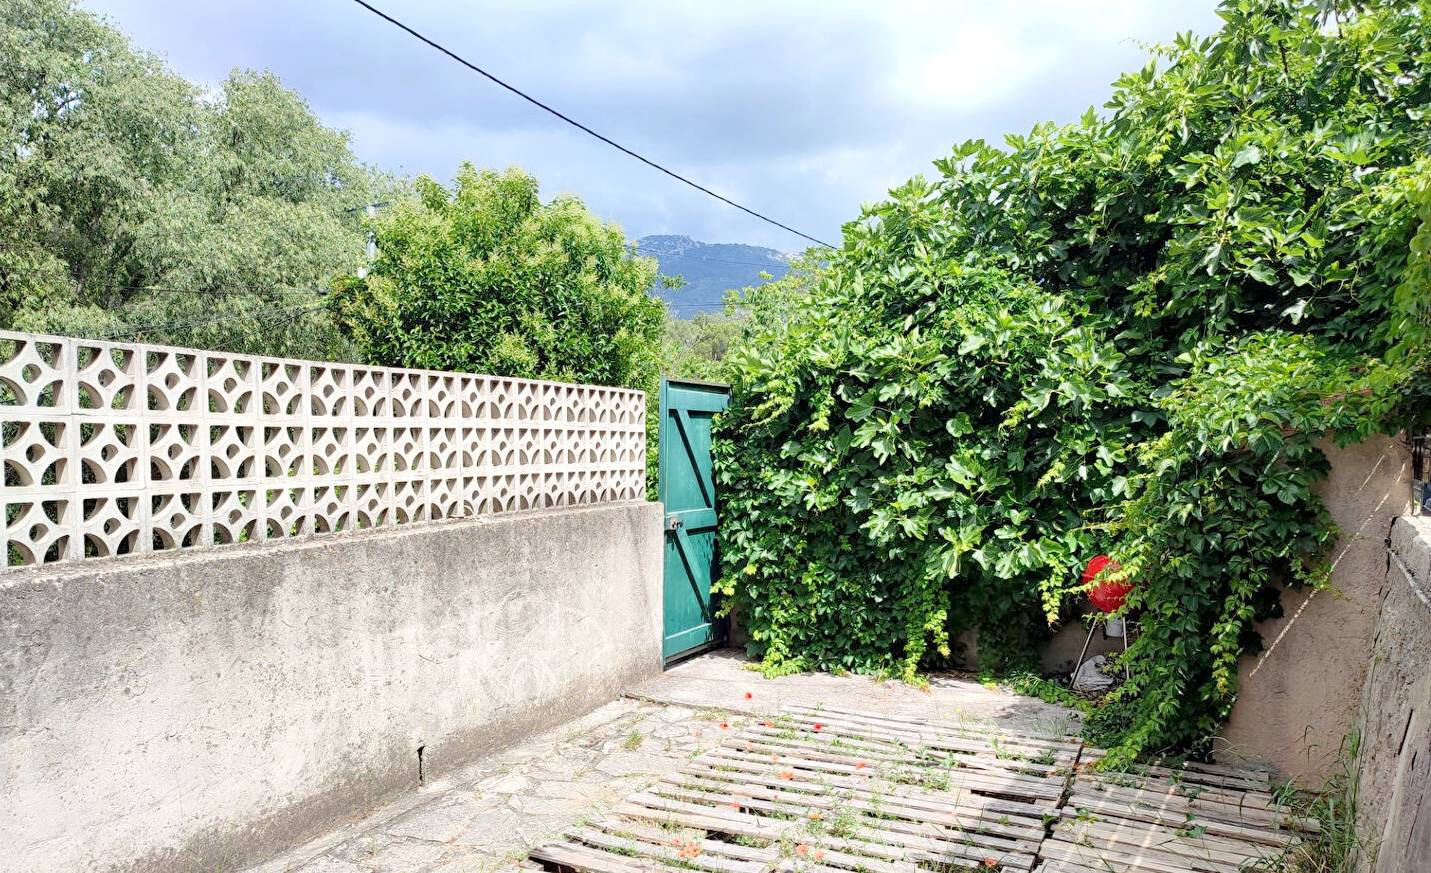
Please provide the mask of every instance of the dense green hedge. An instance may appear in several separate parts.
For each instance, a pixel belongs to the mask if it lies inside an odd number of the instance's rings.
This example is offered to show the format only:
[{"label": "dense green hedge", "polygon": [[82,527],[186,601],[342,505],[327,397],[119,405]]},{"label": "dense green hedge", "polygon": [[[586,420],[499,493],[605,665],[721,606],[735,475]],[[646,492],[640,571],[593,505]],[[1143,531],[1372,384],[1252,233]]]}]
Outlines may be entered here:
[{"label": "dense green hedge", "polygon": [[1185,35],[1117,84],[1107,109],[1068,127],[1042,126],[1000,148],[974,141],[937,163],[940,179],[914,179],[845,228],[844,244],[802,297],[786,298],[782,318],[753,318],[727,361],[735,397],[716,444],[723,495],[723,590],[739,607],[767,669],[836,668],[915,675],[944,656],[953,630],[976,625],[990,667],[1015,666],[1077,592],[1077,571],[1091,555],[1108,550],[1137,578],[1143,635],[1127,657],[1133,676],[1097,719],[1121,745],[1115,757],[1196,745],[1210,735],[1236,695],[1236,658],[1258,644],[1253,622],[1276,611],[1280,585],[1325,584],[1324,553],[1334,531],[1311,488],[1326,467],[1315,441],[1330,435],[1345,441],[1399,425],[1409,376],[1421,366],[1428,300],[1425,227],[1431,29],[1415,4],[1248,2],[1223,5],[1223,31],[1206,41]]},{"label": "dense green hedge", "polygon": [[629,253],[621,229],[594,216],[578,198],[565,195],[542,202],[537,179],[515,167],[499,173],[463,163],[450,189],[424,175],[414,182],[414,196],[402,198],[369,222],[378,255],[365,275],[339,278],[327,302],[335,323],[367,363],[629,387],[646,391],[648,399],[648,490],[654,490],[657,453],[658,391],[665,306],[648,292],[657,278],[657,261]]},{"label": "dense green hedge", "polygon": [[401,199],[370,221],[378,255],[365,275],[342,280],[330,299],[330,309],[365,361],[389,365],[441,369],[653,389],[657,381],[664,305],[647,293],[657,276],[656,260],[630,256],[619,228],[599,220],[576,198],[562,195],[543,203],[537,179],[517,168],[498,172],[463,163],[450,189],[425,176],[415,180],[415,196]]}]

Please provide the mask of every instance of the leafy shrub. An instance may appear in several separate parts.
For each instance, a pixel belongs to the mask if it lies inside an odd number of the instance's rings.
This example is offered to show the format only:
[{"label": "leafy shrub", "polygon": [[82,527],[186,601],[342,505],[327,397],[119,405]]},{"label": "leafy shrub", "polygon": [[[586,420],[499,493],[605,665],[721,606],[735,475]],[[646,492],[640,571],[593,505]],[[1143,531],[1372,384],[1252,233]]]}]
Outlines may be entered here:
[{"label": "leafy shrub", "polygon": [[[400,201],[371,221],[378,254],[368,274],[341,279],[328,301],[336,321],[368,363],[630,387],[648,392],[648,429],[653,433],[659,413],[656,400],[665,305],[647,293],[658,272],[655,259],[630,257],[620,228],[595,218],[577,198],[562,196],[543,204],[536,179],[516,168],[500,173],[463,164],[451,191],[428,177],[417,179],[415,197]],[[648,474],[654,470],[656,439],[648,439]]]},{"label": "leafy shrub", "polygon": [[381,364],[649,388],[656,377],[664,306],[646,293],[656,276],[656,261],[627,255],[621,230],[594,217],[579,200],[565,195],[543,204],[536,179],[516,169],[500,173],[463,164],[451,190],[424,176],[416,181],[417,196],[397,202],[371,222],[378,254],[366,277],[349,277],[334,294],[332,309],[366,360]]},{"label": "leafy shrub", "polygon": [[786,324],[793,311],[809,294],[823,267],[822,251],[812,249],[792,260],[779,279],[766,276],[765,281],[744,288],[726,290],[722,314],[702,313],[689,320],[668,318],[663,350],[663,372],[674,376],[719,381],[725,378],[725,358],[737,339],[744,337],[748,348],[752,335],[748,329],[754,324],[766,329]]},{"label": "leafy shrub", "polygon": [[302,99],[270,74],[235,70],[217,88],[201,87],[182,78],[71,0],[12,0],[0,6],[0,328],[123,338],[253,353],[346,360],[354,355],[319,305],[322,285],[363,261],[365,239],[352,210],[383,195],[393,182],[358,164],[343,132],[326,128]]},{"label": "leafy shrub", "polygon": [[1134,499],[1122,505],[1113,524],[1117,553],[1128,574],[1139,582],[1128,602],[1138,610],[1141,632],[1128,651],[1132,679],[1112,693],[1109,703],[1130,708],[1132,727],[1122,738],[1124,760],[1133,750],[1174,748],[1198,750],[1229,714],[1237,689],[1237,658],[1262,647],[1252,623],[1272,616],[1280,587],[1326,586],[1328,569],[1322,557],[1335,538],[1335,529],[1313,486],[1328,472],[1327,459],[1316,443],[1332,434],[1341,444],[1361,439],[1389,419],[1405,372],[1309,336],[1270,332],[1254,334],[1217,353],[1191,356],[1190,372],[1160,404],[1171,420],[1167,432],[1140,447],[1141,462],[1133,481]]},{"label": "leafy shrub", "polygon": [[[737,354],[735,404],[742,417],[727,419],[717,449],[724,493],[725,591],[748,601],[746,616],[758,652],[773,666],[832,666],[861,671],[892,669],[911,679],[930,648],[947,655],[951,580],[958,580],[956,608],[996,620],[1041,608],[1041,582],[1058,582],[1092,543],[1090,535],[1074,530],[1080,511],[1122,492],[1122,447],[1140,426],[1121,399],[1135,393],[1125,362],[1096,321],[1007,271],[930,258],[908,268],[922,277],[899,274],[864,285],[859,295],[826,282],[781,335],[783,346]],[[871,249],[867,255],[874,264],[890,253]]]},{"label": "leafy shrub", "polygon": [[989,665],[1025,663],[1025,649],[1065,612],[1084,560],[1107,550],[1137,579],[1143,636],[1125,657],[1132,677],[1097,720],[1119,745],[1110,762],[1161,749],[1197,749],[1235,700],[1237,657],[1259,645],[1253,624],[1274,610],[1280,584],[1325,585],[1325,548],[1335,534],[1312,486],[1326,470],[1320,439],[1350,440],[1402,423],[1395,404],[1423,360],[1428,322],[1427,205],[1430,30],[1415,4],[1245,0],[1222,5],[1223,31],[1208,40],[1182,35],[1141,71],[1119,79],[1106,116],[1091,112],[1070,127],[1040,126],[1000,148],[971,141],[937,164],[939,180],[913,179],[846,227],[843,247],[785,323],[752,322],[726,360],[735,395],[716,448],[724,499],[722,589],[737,605],[768,671],[820,668],[894,672],[909,679],[947,653],[951,629],[978,625]]},{"label": "leafy shrub", "polygon": [[689,319],[678,318],[667,311],[662,343],[662,372],[670,376],[701,380],[718,380],[721,375],[721,363],[731,344],[741,334],[742,318],[718,313],[701,312]]}]

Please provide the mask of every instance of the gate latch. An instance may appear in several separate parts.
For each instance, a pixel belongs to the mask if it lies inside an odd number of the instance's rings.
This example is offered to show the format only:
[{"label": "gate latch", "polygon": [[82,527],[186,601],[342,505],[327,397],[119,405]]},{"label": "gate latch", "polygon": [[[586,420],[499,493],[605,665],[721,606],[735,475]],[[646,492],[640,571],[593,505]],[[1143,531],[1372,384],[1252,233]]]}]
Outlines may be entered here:
[{"label": "gate latch", "polygon": [[678,516],[670,516],[667,520],[667,529],[673,531],[683,527],[683,522]]}]

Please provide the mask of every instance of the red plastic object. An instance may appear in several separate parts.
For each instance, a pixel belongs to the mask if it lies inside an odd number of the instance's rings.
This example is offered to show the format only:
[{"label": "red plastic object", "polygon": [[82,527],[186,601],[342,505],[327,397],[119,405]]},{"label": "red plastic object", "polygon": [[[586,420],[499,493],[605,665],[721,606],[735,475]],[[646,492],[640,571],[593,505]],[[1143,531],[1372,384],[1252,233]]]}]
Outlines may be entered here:
[{"label": "red plastic object", "polygon": [[[1133,585],[1126,581],[1116,581],[1108,580],[1094,585],[1088,592],[1090,602],[1102,612],[1111,613],[1119,609],[1124,603],[1128,594],[1132,591]],[[1117,573],[1121,566],[1106,555],[1098,555],[1091,560],[1083,572],[1082,579],[1085,584],[1091,583],[1107,570]]]}]

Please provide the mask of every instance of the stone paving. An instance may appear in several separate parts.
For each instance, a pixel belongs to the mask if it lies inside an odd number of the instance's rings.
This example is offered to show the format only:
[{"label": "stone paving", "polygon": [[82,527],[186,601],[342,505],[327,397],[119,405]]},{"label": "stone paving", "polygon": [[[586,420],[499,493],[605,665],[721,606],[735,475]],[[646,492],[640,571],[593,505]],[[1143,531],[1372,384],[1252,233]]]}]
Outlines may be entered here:
[{"label": "stone paving", "polygon": [[929,687],[923,690],[899,681],[879,681],[864,676],[806,673],[766,680],[752,670],[740,651],[727,649],[684,662],[644,684],[628,690],[628,695],[665,703],[689,706],[717,706],[767,716],[787,705],[838,705],[893,717],[955,724],[967,720],[1025,732],[1063,734],[1079,732],[1081,715],[1068,708],[982,686],[968,677],[952,674],[935,674],[929,677]]},{"label": "stone paving", "polygon": [[899,717],[991,723],[1012,729],[1064,733],[1078,728],[1077,713],[1053,705],[987,688],[954,676],[934,676],[927,690],[863,677],[810,674],[766,680],[748,669],[738,653],[720,652],[688,661],[584,717],[479,760],[333,832],[250,870],[254,873],[482,873],[516,867],[530,849],[576,823],[608,812],[627,796],[675,772],[757,714],[770,714],[787,704],[838,705]]}]

